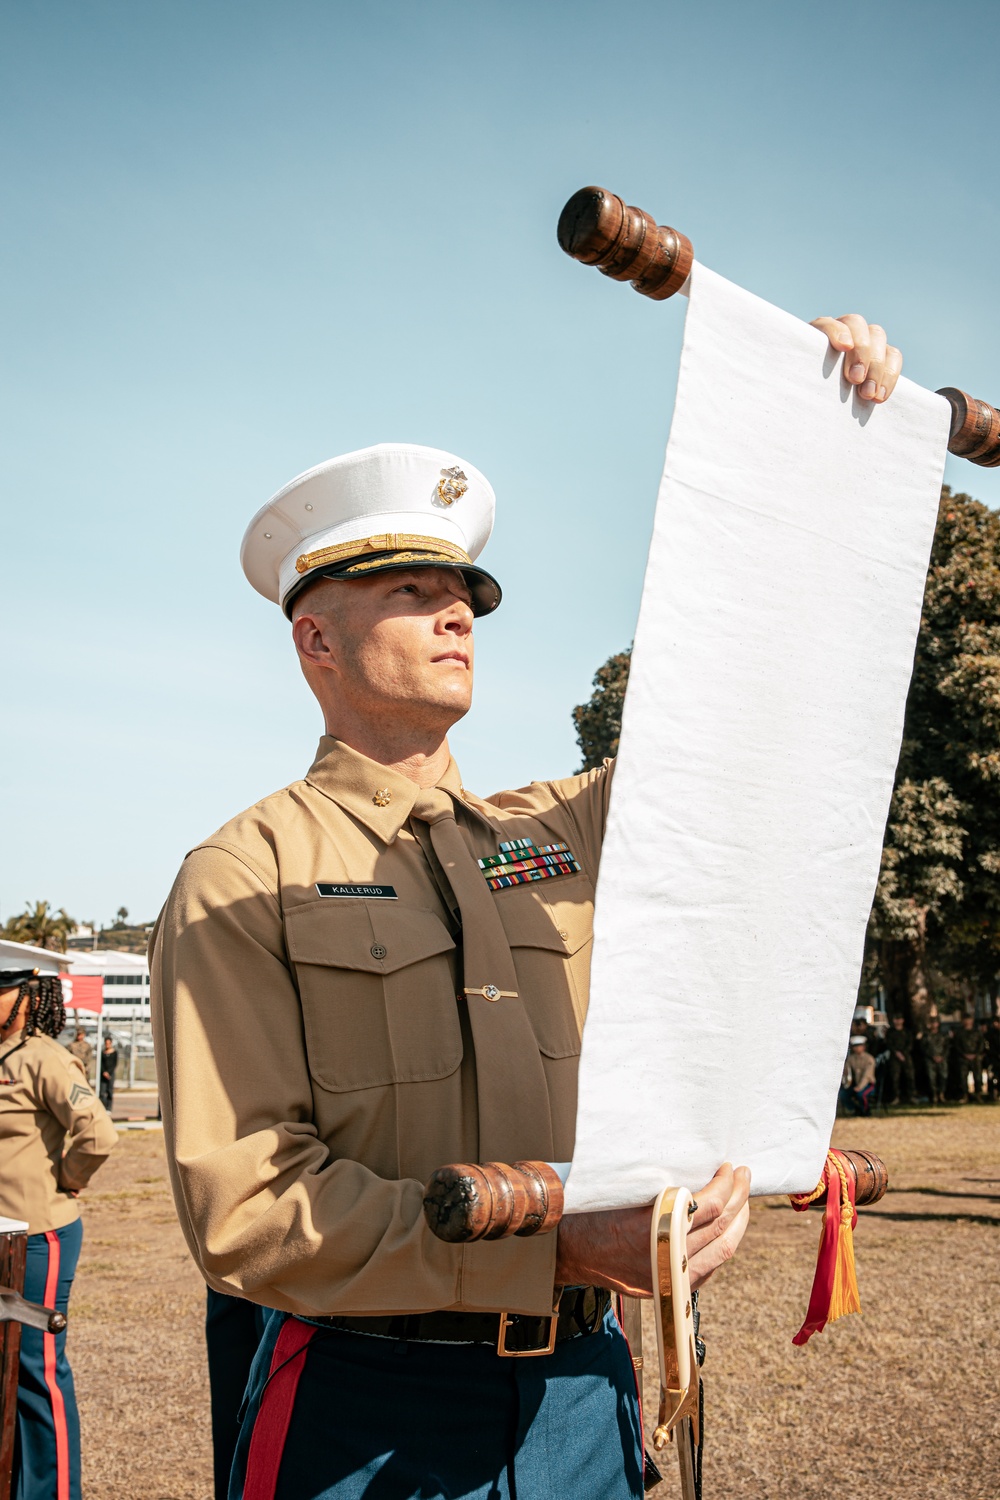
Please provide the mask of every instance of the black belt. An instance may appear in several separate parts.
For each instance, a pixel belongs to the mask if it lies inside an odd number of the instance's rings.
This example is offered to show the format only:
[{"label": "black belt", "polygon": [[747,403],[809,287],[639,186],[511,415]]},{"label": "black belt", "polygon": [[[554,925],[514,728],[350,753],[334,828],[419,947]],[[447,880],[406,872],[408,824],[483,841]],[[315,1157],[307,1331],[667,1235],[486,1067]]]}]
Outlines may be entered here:
[{"label": "black belt", "polygon": [[382,1316],[337,1316],[308,1318],[303,1320],[324,1328],[396,1340],[419,1342],[492,1345],[500,1356],[519,1357],[549,1354],[559,1342],[593,1333],[599,1328],[612,1300],[606,1288],[568,1288],[562,1295],[557,1312],[549,1318],[509,1313],[471,1313],[438,1311],[425,1313]]}]

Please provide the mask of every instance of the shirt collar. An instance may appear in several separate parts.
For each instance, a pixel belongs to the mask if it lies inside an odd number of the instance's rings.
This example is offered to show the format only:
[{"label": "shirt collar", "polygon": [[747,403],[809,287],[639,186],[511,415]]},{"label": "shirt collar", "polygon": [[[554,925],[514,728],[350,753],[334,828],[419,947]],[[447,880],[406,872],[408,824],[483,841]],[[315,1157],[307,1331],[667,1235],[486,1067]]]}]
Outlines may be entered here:
[{"label": "shirt collar", "polygon": [[[368,758],[331,736],[325,735],[320,740],[316,757],[305,778],[308,783],[335,802],[385,843],[391,844],[409,818],[420,791],[416,784],[399,773]],[[467,804],[457,764],[451,759],[438,784],[477,817],[483,816]]]}]

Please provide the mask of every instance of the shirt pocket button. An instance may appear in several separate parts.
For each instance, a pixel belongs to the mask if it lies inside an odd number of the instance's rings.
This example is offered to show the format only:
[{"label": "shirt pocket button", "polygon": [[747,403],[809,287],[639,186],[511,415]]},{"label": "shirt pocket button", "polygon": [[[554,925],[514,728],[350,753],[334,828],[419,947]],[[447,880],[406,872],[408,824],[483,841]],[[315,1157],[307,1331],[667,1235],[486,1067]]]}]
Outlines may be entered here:
[{"label": "shirt pocket button", "polygon": [[376,943],[371,946],[370,950],[372,957],[378,960],[383,960],[386,956],[387,950],[381,943]]}]

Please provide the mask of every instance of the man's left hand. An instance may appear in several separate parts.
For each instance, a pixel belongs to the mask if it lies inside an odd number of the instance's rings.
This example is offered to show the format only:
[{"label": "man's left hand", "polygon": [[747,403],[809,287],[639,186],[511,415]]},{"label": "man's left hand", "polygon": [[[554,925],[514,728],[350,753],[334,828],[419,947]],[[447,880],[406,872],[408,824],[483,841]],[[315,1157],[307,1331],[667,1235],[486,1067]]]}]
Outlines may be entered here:
[{"label": "man's left hand", "polygon": [[[631,1296],[648,1297],[653,1293],[650,1253],[650,1207],[594,1212],[565,1215],[558,1229],[556,1280],[559,1285],[597,1285]],[[688,1250],[691,1287],[697,1290],[714,1272],[735,1254],[749,1221],[750,1170],[725,1163],[695,1196],[698,1206],[688,1232]]]},{"label": "man's left hand", "polygon": [[836,352],[844,354],[844,376],[856,389],[861,399],[881,404],[891,395],[902,369],[902,356],[898,348],[888,345],[885,330],[879,325],[870,325],[860,314],[846,314],[839,318],[819,317],[810,324],[827,335],[831,346]]}]

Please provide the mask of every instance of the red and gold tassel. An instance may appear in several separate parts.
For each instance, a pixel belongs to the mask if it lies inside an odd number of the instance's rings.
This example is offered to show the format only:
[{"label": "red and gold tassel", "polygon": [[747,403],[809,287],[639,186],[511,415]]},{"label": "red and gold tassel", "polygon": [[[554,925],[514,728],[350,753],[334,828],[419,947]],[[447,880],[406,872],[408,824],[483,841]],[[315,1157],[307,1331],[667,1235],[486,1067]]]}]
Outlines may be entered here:
[{"label": "red and gold tassel", "polygon": [[804,1345],[813,1333],[821,1332],[826,1325],[847,1314],[861,1311],[856,1275],[853,1234],[857,1221],[854,1175],[847,1170],[840,1152],[830,1149],[820,1181],[812,1193],[789,1195],[793,1209],[801,1211],[826,1194],[824,1219],[815,1274],[805,1321],[792,1341],[797,1345]]}]

